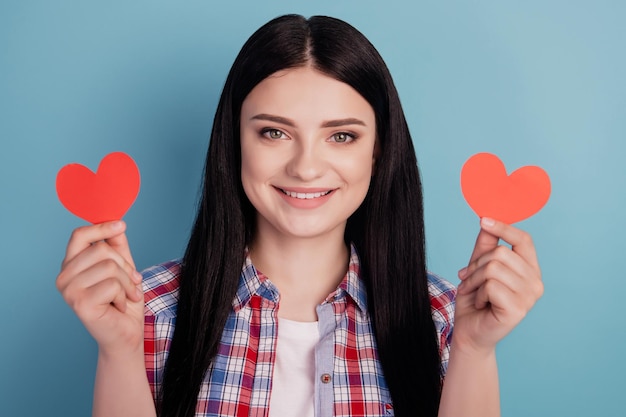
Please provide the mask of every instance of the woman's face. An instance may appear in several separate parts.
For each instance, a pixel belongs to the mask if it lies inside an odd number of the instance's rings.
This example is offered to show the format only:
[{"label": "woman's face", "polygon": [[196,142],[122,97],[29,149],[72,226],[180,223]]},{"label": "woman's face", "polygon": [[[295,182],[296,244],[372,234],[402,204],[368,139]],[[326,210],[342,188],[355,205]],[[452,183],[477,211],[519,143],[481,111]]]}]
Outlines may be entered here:
[{"label": "woman's face", "polygon": [[242,183],[247,196],[257,211],[257,234],[264,237],[267,233],[288,237],[318,237],[329,233],[342,235],[348,218],[361,204],[368,190],[373,170],[376,139],[375,113],[368,102],[350,86],[327,76],[309,67],[301,67],[277,72],[264,80],[253,89],[243,102],[241,116]]}]

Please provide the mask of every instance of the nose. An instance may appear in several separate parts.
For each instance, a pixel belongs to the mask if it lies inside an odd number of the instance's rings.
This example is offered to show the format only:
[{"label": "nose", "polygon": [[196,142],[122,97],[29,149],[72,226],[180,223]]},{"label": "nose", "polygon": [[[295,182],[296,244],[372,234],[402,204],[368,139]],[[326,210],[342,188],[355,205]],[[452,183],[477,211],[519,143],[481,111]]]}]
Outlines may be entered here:
[{"label": "nose", "polygon": [[299,179],[304,182],[309,182],[322,176],[326,169],[327,163],[324,158],[322,146],[314,141],[297,141],[293,147],[290,159],[286,167],[288,175]]}]

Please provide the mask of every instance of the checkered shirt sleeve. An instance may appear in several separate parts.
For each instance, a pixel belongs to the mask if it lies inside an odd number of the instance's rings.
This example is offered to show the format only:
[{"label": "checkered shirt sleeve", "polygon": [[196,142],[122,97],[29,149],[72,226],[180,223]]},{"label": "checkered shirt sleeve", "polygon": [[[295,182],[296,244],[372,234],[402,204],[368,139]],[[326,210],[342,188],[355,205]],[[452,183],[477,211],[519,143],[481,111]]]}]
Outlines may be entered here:
[{"label": "checkered shirt sleeve", "polygon": [[168,355],[171,341],[173,336],[178,298],[179,280],[181,265],[179,261],[170,261],[143,271],[143,286],[145,307],[144,312],[144,353],[146,370],[148,379],[155,403],[160,403],[160,382],[163,377],[164,365]]},{"label": "checkered shirt sleeve", "polygon": [[453,285],[442,278],[436,275],[428,273],[428,287],[430,299],[432,316],[435,326],[438,338],[439,350],[441,360],[440,371],[442,382],[446,375],[449,360],[454,320],[454,316],[456,289]]}]

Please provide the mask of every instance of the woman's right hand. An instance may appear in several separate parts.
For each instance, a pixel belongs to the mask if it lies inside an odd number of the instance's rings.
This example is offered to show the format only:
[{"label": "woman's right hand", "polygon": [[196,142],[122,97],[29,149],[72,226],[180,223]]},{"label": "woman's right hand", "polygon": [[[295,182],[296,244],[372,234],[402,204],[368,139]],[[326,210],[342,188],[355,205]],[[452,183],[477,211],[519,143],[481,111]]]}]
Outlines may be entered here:
[{"label": "woman's right hand", "polygon": [[144,298],[141,289],[141,275],[136,271],[125,234],[126,226],[123,221],[114,221],[75,229],[69,241],[61,270],[56,281],[57,287],[65,300],[74,311],[98,344],[101,354],[126,354],[143,348],[143,340]]}]

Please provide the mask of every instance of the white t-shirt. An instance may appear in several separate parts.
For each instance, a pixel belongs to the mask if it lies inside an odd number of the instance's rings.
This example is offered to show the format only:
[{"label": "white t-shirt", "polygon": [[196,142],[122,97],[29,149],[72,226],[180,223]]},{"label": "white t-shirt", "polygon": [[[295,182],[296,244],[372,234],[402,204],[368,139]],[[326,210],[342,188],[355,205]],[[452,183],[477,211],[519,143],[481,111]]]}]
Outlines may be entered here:
[{"label": "white t-shirt", "polygon": [[318,322],[299,322],[278,318],[278,332],[276,350],[276,357],[273,374],[270,402],[269,417],[284,417],[288,416],[309,417],[314,417],[314,389],[315,367],[315,346],[319,340]]}]

